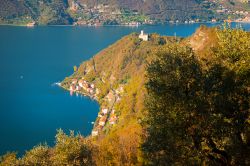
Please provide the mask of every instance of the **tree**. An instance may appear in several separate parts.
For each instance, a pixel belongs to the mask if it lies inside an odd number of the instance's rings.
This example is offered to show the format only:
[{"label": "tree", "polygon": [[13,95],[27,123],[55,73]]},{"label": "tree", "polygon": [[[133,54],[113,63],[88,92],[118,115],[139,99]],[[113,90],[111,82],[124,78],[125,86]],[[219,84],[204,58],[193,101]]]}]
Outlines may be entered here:
[{"label": "tree", "polygon": [[60,129],[57,134],[56,137],[56,144],[54,148],[54,153],[52,157],[53,165],[74,165],[78,166],[87,165],[93,165],[92,159],[91,146],[90,142],[84,138],[80,135],[75,135],[73,131],[71,131],[69,136],[67,135]]},{"label": "tree", "polygon": [[[191,49],[177,45],[169,45],[156,53],[156,59],[148,65],[147,72],[148,81],[146,85],[148,96],[146,103],[147,108],[145,121],[146,127],[146,139],[142,148],[147,159],[146,164],[166,165],[166,163],[173,164],[197,164],[208,163],[206,164],[247,165],[250,163],[249,158],[249,144],[250,146],[249,127],[249,63],[249,50],[250,46],[249,42],[249,34],[241,30],[226,29],[222,30],[218,29],[218,34],[219,42],[217,48],[214,48],[214,53],[217,57],[216,61],[211,61],[208,66],[203,67],[195,57]],[[229,51],[233,48],[237,50]]]},{"label": "tree", "polygon": [[227,26],[227,25],[223,25],[225,26],[217,31],[217,35],[219,39],[218,46],[213,50],[215,55],[216,55],[223,65],[232,70],[236,72],[240,80],[244,82],[249,86],[250,82],[249,83],[250,71],[250,33],[245,31],[241,29],[233,29]]},{"label": "tree", "polygon": [[224,28],[218,29],[217,34],[219,40],[218,45],[214,50],[214,53],[217,57],[217,62],[227,70],[227,74],[223,73],[222,77],[225,85],[218,90],[221,94],[224,99],[220,102],[223,102],[223,108],[219,107],[220,110],[217,110],[221,115],[227,119],[229,125],[228,128],[228,144],[224,145],[225,149],[229,154],[232,158],[231,163],[239,165],[248,165],[250,162],[249,158],[250,154],[250,120],[249,122],[250,89],[250,33],[245,31],[241,29],[233,29],[224,25]]},{"label": "tree", "polygon": [[197,150],[193,150],[192,141],[192,136],[186,133],[188,127],[195,123],[195,119],[190,116],[194,116],[193,111],[196,107],[195,100],[199,100],[198,94],[196,94],[200,88],[201,71],[199,63],[197,62],[191,49],[187,47],[181,47],[176,44],[164,47],[156,53],[156,59],[148,66],[147,71],[148,82],[147,82],[146,86],[148,93],[148,97],[146,101],[147,111],[147,117],[145,121],[147,126],[147,134],[149,135],[142,147],[145,154],[148,159],[147,164],[160,165],[165,165],[166,163],[179,164],[195,163],[195,157],[199,155]]},{"label": "tree", "polygon": [[9,153],[5,154],[5,155],[0,157],[0,166],[14,165],[18,165],[18,159],[16,157],[16,153]]},{"label": "tree", "polygon": [[50,148],[46,145],[39,145],[26,152],[26,153],[22,158],[18,159],[16,157],[16,153],[8,153],[0,158],[0,166],[14,166],[16,165],[25,166],[29,165],[44,166],[72,165],[77,166],[92,165],[96,165],[92,160],[92,145],[90,141],[78,134],[76,136],[72,130],[69,135],[65,134],[60,128],[56,136],[56,140],[54,148]]},{"label": "tree", "polygon": [[52,165],[50,158],[51,151],[49,147],[45,144],[46,145],[40,145],[36,146],[32,149],[30,151],[26,152],[25,156],[22,159],[23,166],[24,165],[35,165],[39,166],[48,165]]}]

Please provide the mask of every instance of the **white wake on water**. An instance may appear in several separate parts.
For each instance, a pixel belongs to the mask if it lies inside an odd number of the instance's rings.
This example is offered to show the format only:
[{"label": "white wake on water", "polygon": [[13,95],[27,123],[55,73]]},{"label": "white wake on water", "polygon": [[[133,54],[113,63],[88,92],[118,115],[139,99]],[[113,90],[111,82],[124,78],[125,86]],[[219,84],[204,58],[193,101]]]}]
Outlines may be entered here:
[{"label": "white wake on water", "polygon": [[50,85],[52,86],[61,86],[61,83],[60,82],[56,82],[52,84]]}]

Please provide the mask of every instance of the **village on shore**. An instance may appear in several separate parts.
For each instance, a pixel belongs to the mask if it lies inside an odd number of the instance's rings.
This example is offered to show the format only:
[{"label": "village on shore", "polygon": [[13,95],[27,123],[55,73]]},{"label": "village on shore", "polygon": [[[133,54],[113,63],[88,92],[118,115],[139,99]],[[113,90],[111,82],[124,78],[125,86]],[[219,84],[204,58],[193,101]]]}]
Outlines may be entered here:
[{"label": "village on shore", "polygon": [[[111,126],[116,124],[119,118],[119,117],[116,110],[114,109],[114,105],[119,102],[120,102],[125,91],[124,88],[124,84],[120,84],[116,89],[111,88],[104,98],[103,99],[104,102],[100,105],[101,108],[98,114],[98,116],[94,124],[93,130],[91,135],[94,137],[99,135],[104,128],[104,127],[108,125]],[[72,96],[74,93],[79,94],[81,94],[89,97],[99,102],[100,100],[99,95],[101,91],[93,82],[89,82],[83,77],[79,79],[73,78],[68,81],[67,84],[63,85],[60,82],[58,85],[67,90],[71,92],[70,93]],[[149,34],[145,33],[142,29],[141,32],[138,36],[139,39],[143,41],[148,41],[149,39]],[[88,73],[87,70],[85,74]]]},{"label": "village on shore", "polygon": [[[114,108],[115,103],[120,101],[123,93],[124,93],[124,89],[123,86],[121,86],[115,90],[110,90],[108,94],[104,97],[105,104],[101,104],[101,109],[95,122],[92,132],[92,136],[98,136],[99,134],[108,123],[111,126],[116,124],[118,119],[118,117]],[[83,79],[85,78],[77,79],[73,78],[70,82],[70,85],[67,89],[67,87],[62,87],[70,91],[70,94],[73,95],[74,93],[83,95],[88,96],[93,99],[99,101],[98,95],[100,94],[100,90],[96,87],[94,83],[91,83],[85,80]]]}]

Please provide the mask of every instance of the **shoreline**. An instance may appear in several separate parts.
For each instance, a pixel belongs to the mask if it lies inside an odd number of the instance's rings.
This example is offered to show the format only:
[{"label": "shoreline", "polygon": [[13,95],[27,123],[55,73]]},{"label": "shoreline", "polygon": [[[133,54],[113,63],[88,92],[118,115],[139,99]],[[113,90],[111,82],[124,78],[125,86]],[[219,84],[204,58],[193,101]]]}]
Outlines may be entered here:
[{"label": "shoreline", "polygon": [[88,98],[97,102],[99,106],[99,110],[96,119],[93,123],[93,127],[90,134],[89,133],[88,137],[94,137],[98,136],[107,128],[109,128],[116,124],[118,120],[118,115],[116,115],[116,110],[115,112],[114,107],[115,103],[120,101],[122,96],[123,91],[123,86],[118,88],[115,90],[111,88],[108,93],[103,97],[101,98],[98,96],[101,92],[96,86],[93,82],[88,82],[83,79],[76,79],[74,78],[70,80],[70,84],[68,88],[68,84],[64,85],[63,81],[56,84],[61,88],[71,93],[69,95],[78,94],[88,97]]},{"label": "shoreline", "polygon": [[[79,92],[73,92],[73,94],[79,94],[89,98],[97,102],[99,105],[100,107],[100,104],[97,98],[93,97],[94,96],[89,94],[85,92],[80,91],[82,92],[77,91]],[[70,89],[67,88],[61,85],[61,83],[58,83],[57,86],[69,92],[71,92]]]},{"label": "shoreline", "polygon": [[[133,28],[135,27],[152,26],[169,25],[185,25],[202,24],[219,24],[224,23],[223,21],[213,22],[209,21],[207,22],[203,22],[185,23],[168,23],[150,24],[132,25],[127,25],[123,24],[117,25],[70,25],[72,24],[64,25],[56,25],[58,24],[52,25],[37,25],[30,27],[29,27],[25,24],[0,24],[0,26],[4,26],[23,27],[31,28],[38,27],[129,27]],[[230,23],[237,23],[250,24],[250,21],[233,21]]]},{"label": "shoreline", "polygon": [[[73,91],[75,92],[72,92],[73,93],[69,95],[78,94],[83,95],[83,96],[88,98],[98,103],[99,107],[98,114],[93,124],[93,129],[92,127],[91,134],[90,132],[88,136],[87,134],[87,137],[91,137],[92,135],[92,133],[95,129],[99,114],[101,112],[101,108],[100,110],[101,106],[100,101],[92,95],[86,92],[80,91],[81,92],[77,91],[79,92]],[[58,83],[55,84],[58,86],[58,87],[63,89],[66,90],[66,91],[71,93],[71,91],[70,89],[65,87],[64,85],[63,87],[61,82]]]}]

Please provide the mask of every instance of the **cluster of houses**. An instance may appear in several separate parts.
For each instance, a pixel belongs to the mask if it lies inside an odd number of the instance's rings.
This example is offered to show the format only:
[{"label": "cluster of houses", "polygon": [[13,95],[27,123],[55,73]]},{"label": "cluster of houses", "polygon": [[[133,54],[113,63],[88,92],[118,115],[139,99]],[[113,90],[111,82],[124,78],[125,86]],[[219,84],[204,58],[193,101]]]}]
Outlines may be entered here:
[{"label": "cluster of houses", "polygon": [[98,124],[103,127],[103,125],[104,127],[107,121],[109,115],[109,120],[110,124],[113,124],[111,125],[115,124],[116,120],[117,120],[117,116],[115,114],[115,110],[112,110],[110,114],[109,110],[107,108],[103,108],[101,112],[102,113],[97,116],[100,117],[99,123]]},{"label": "cluster of houses", "polygon": [[98,136],[99,133],[103,128],[106,124],[108,121],[110,125],[114,125],[116,122],[118,118],[115,113],[115,112],[114,108],[112,111],[107,108],[103,108],[99,114],[98,117],[99,117],[99,121],[98,119],[96,125],[92,131],[92,136]]},{"label": "cluster of houses", "polygon": [[[232,21],[239,22],[249,22],[250,20],[250,13],[247,11],[242,10],[238,10],[234,11],[227,8],[222,5],[219,5],[218,9],[216,11],[217,13],[222,14],[229,14],[238,16],[237,19],[236,19]],[[248,0],[241,0],[242,3],[249,3],[250,1]]]},{"label": "cluster of houses", "polygon": [[[106,4],[99,4],[92,7],[84,3],[80,3],[74,0],[72,0],[70,4],[69,10],[72,12],[76,13],[80,13],[74,25],[80,25],[95,26],[99,26],[103,25],[109,22],[107,21],[113,20],[112,24],[126,25],[129,26],[138,26],[142,24],[154,24],[154,22],[153,21],[149,19],[145,19],[144,22],[140,22],[131,20],[132,21],[124,20],[123,18],[123,14],[120,9],[117,9],[113,7]],[[139,15],[139,13],[138,12],[134,12],[131,14],[135,15]],[[89,19],[86,19],[86,15],[87,17]]]},{"label": "cluster of houses", "polygon": [[250,16],[248,17],[247,17],[240,19],[236,20],[236,22],[243,22],[250,23]]},{"label": "cluster of houses", "polygon": [[99,91],[96,87],[95,89],[95,85],[92,83],[88,83],[86,80],[82,79],[78,80],[76,79],[72,79],[71,82],[69,89],[71,93],[76,92],[85,92],[92,97],[96,97],[99,93]]},{"label": "cluster of houses", "polygon": [[107,123],[107,122],[111,125],[115,125],[118,119],[116,112],[113,108],[115,103],[120,101],[121,99],[122,93],[124,93],[124,89],[122,85],[115,90],[110,90],[108,94],[105,97],[106,103],[108,103],[110,108],[103,108],[100,112],[98,116],[99,117],[93,130],[92,131],[92,136],[97,136],[99,133]]},{"label": "cluster of houses", "polygon": [[[94,26],[98,26],[102,25],[105,20],[109,19],[113,19],[114,16],[112,16],[120,13],[117,11],[110,11],[109,9],[109,5],[99,5],[92,7],[86,5],[88,4],[83,3],[79,3],[73,0],[72,1],[70,4],[70,11],[76,13],[82,13],[78,16],[77,21],[74,25],[83,25]],[[88,19],[87,19],[81,16],[88,16]],[[105,13],[108,13],[107,17],[106,15],[105,17]]]},{"label": "cluster of houses", "polygon": [[[118,118],[116,114],[116,111],[113,109],[116,102],[119,102],[121,99],[122,94],[124,91],[123,85],[120,85],[117,89],[113,90],[112,88],[109,92],[104,98],[105,104],[105,108],[102,108],[98,115],[98,119],[96,120],[94,128],[92,131],[92,136],[96,136],[99,135],[100,131],[102,131],[104,126],[108,123],[110,124],[108,125],[113,125],[117,123]],[[97,99],[97,95],[100,93],[98,88],[96,88],[94,84],[88,82],[82,78],[83,79],[71,79],[69,89],[71,93],[79,92],[80,93],[84,93],[89,96],[94,98]]]}]

